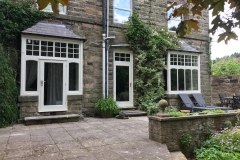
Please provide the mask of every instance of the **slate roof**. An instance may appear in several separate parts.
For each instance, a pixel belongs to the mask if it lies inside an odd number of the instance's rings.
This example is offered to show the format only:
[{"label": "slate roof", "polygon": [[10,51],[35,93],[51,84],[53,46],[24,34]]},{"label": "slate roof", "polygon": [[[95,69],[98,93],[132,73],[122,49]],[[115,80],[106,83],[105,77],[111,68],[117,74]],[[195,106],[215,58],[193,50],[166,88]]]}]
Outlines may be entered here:
[{"label": "slate roof", "polygon": [[38,23],[27,29],[23,31],[22,30],[22,34],[26,34],[39,35],[44,36],[57,37],[61,38],[76,39],[85,41],[87,39],[79,36],[74,33],[65,26],[66,25],[52,23],[42,22],[38,22]]},{"label": "slate roof", "polygon": [[190,52],[199,53],[199,54],[203,52],[197,50],[185,42],[186,41],[181,40],[181,44],[179,48],[175,49],[170,49],[168,50],[173,50],[183,52]]}]

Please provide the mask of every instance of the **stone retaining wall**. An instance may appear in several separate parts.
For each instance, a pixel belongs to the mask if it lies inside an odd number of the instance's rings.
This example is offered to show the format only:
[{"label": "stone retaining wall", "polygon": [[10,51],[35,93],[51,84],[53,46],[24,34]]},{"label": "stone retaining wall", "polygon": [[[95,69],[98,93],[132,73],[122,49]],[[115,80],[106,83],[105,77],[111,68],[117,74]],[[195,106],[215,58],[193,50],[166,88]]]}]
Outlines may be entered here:
[{"label": "stone retaining wall", "polygon": [[219,104],[220,103],[218,94],[225,94],[230,97],[233,96],[234,93],[239,94],[240,94],[240,76],[212,76],[211,79],[212,95],[211,97],[213,98],[211,100],[213,105],[215,103]]},{"label": "stone retaining wall", "polygon": [[179,141],[183,133],[186,133],[191,135],[193,140],[192,144],[193,145],[188,148],[192,148],[208,137],[211,132],[212,131],[221,130],[222,127],[224,122],[228,120],[232,122],[233,126],[236,122],[236,116],[237,112],[233,113],[218,114],[212,115],[201,115],[182,117],[166,117],[150,116],[149,119],[149,137],[150,139],[161,143],[165,143],[170,151],[178,151],[180,150]]}]

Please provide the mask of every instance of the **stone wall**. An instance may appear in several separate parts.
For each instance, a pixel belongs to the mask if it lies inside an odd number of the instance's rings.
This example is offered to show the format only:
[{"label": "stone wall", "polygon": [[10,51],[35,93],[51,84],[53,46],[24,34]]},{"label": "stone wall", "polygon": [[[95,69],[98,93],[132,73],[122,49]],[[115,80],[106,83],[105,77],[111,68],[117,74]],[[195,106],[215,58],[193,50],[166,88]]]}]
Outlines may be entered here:
[{"label": "stone wall", "polygon": [[[87,40],[83,45],[83,85],[82,110],[87,115],[94,115],[94,105],[97,100],[102,97],[102,26],[102,1],[96,0],[88,0],[84,1],[76,0],[69,0],[69,4],[66,15],[60,15],[55,19],[48,20],[49,21],[65,25],[76,34],[87,39]],[[167,0],[132,0],[133,12],[137,12],[142,20],[147,24],[150,24],[154,27],[163,28],[167,28],[167,21],[166,12]],[[207,60],[208,58],[205,51],[207,43],[208,32],[207,33],[208,23],[207,12],[201,17],[199,17],[200,23],[200,32],[194,32],[193,35],[186,36],[185,39],[193,47],[203,52],[201,56],[201,74],[202,90],[204,98],[209,97],[208,92],[210,84],[209,79]],[[124,25],[122,24],[113,23],[113,1],[110,1],[109,10],[109,36],[117,36],[114,40],[109,40],[109,45],[116,44],[127,44],[126,38],[124,34]],[[110,47],[109,50],[109,95],[113,96],[113,53],[115,49],[126,51],[131,51],[130,47],[120,47],[116,48]],[[206,99],[207,103],[208,99]]]},{"label": "stone wall", "polygon": [[74,114],[80,114],[78,115],[82,116],[82,108],[83,104],[82,102],[83,96],[79,95],[69,95],[67,96],[68,106],[68,111],[54,112],[38,112],[39,108],[38,107],[38,100],[39,100],[38,96],[20,96],[18,100],[19,101],[20,109],[20,114],[19,119],[22,120],[25,118],[23,117],[41,116],[57,115]]},{"label": "stone wall", "polygon": [[182,135],[182,134],[186,133],[192,136],[192,143],[189,147],[189,149],[192,149],[200,142],[205,139],[209,136],[211,132],[209,131],[214,131],[221,130],[222,127],[224,122],[228,120],[232,122],[234,126],[236,122],[236,114],[240,114],[236,112],[234,113],[229,113],[210,115],[200,115],[196,116],[178,117],[179,118],[171,117],[161,117],[153,116],[149,117],[149,137],[150,139],[161,143],[165,143],[170,151],[177,151],[181,150],[180,146],[179,145],[179,141]]},{"label": "stone wall", "polygon": [[217,94],[225,94],[230,97],[233,96],[234,93],[239,94],[240,94],[240,76],[211,76],[211,83],[212,93],[211,98],[212,104],[218,103],[217,104],[221,103],[220,102],[219,99],[219,95]]}]

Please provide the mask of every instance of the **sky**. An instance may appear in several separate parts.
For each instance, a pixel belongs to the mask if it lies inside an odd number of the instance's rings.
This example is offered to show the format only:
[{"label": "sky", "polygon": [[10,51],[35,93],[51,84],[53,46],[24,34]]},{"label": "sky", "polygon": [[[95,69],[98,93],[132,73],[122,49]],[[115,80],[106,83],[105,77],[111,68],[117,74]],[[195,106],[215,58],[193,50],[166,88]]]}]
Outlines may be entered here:
[{"label": "sky", "polygon": [[[217,41],[218,37],[218,33],[214,33],[216,34],[213,36],[212,36],[211,51],[212,52],[211,57],[212,60],[217,58],[221,58],[221,57],[229,55],[229,56],[234,53],[236,52],[240,53],[240,30],[239,28],[237,29],[235,29],[235,33],[237,34],[239,38],[238,38],[239,40],[230,40],[227,45],[224,41],[221,41],[219,44]],[[219,33],[221,33],[220,31]]]},{"label": "sky", "polygon": [[[210,36],[214,39],[212,39],[211,48],[211,53],[212,51],[211,57],[212,61],[214,59],[223,57],[229,55],[229,56],[234,53],[237,52],[239,52],[240,53],[240,29],[238,28],[239,29],[234,29],[235,33],[237,34],[239,38],[238,38],[239,40],[230,40],[227,45],[226,45],[224,41],[223,41],[219,43],[217,41],[219,32],[220,34],[221,32],[222,31],[216,32],[214,36]],[[209,13],[210,17],[210,25],[211,23],[212,18],[211,16],[211,12]],[[226,4],[225,7],[228,7]]]}]

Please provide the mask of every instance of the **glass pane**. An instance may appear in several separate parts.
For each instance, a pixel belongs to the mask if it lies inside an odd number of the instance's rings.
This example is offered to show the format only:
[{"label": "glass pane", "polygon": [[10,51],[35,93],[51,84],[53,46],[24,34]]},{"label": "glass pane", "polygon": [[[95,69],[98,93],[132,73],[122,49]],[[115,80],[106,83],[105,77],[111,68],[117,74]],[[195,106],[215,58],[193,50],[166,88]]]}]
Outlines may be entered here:
[{"label": "glass pane", "polygon": [[131,0],[114,0],[114,7],[122,8],[127,9],[129,9],[130,11],[131,7]]},{"label": "glass pane", "polygon": [[192,71],[193,83],[193,90],[198,90],[198,70],[194,70]]},{"label": "glass pane", "polygon": [[177,69],[171,69],[170,73],[171,71],[170,75],[171,73],[171,91],[176,91],[177,89]]},{"label": "glass pane", "polygon": [[37,61],[29,60],[30,61],[26,61],[26,86],[25,90],[28,91],[37,91],[37,81],[38,65]]},{"label": "glass pane", "polygon": [[186,76],[185,74],[186,80],[186,90],[192,90],[191,85],[191,71],[192,70],[188,69],[186,70],[185,71]]},{"label": "glass pane", "polygon": [[114,16],[114,22],[120,23],[124,23],[124,22],[128,21],[128,19],[131,14],[131,13],[132,12],[123,10],[117,9],[113,10],[115,11]]},{"label": "glass pane", "polygon": [[178,55],[178,65],[184,66],[184,55]]},{"label": "glass pane", "polygon": [[170,19],[172,20],[168,20],[168,30],[172,31],[176,31],[178,26],[181,21],[182,20],[174,19]]},{"label": "glass pane", "polygon": [[62,105],[63,91],[63,63],[51,63],[45,62],[44,67],[44,105]]},{"label": "glass pane", "polygon": [[198,56],[192,56],[192,66],[198,66]]},{"label": "glass pane", "polygon": [[129,101],[129,66],[116,66],[116,100],[119,101]]},{"label": "glass pane", "polygon": [[184,77],[184,70],[183,69],[179,69],[178,72],[178,77],[179,89],[177,90],[185,90]]},{"label": "glass pane", "polygon": [[189,55],[185,55],[185,66],[191,66],[191,56]]},{"label": "glass pane", "polygon": [[70,63],[69,66],[69,91],[78,91],[79,89],[79,64],[77,63]]}]

